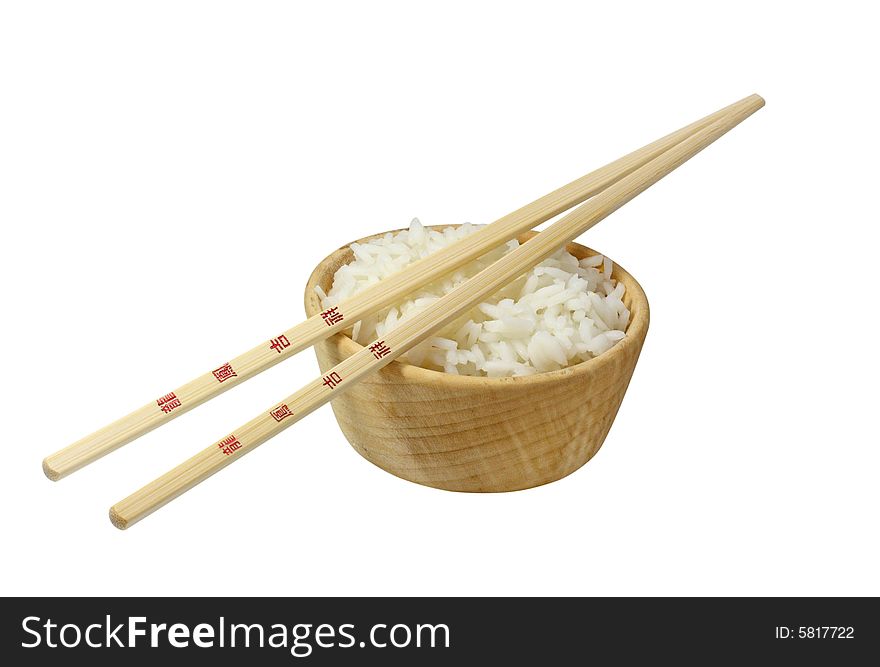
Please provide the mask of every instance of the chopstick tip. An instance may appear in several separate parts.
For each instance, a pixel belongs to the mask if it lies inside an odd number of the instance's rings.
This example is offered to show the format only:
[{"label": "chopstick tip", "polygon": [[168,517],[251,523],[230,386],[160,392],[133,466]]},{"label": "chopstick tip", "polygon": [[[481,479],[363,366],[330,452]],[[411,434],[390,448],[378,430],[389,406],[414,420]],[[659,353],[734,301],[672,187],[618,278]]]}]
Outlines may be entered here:
[{"label": "chopstick tip", "polygon": [[120,530],[124,530],[128,528],[129,524],[128,520],[127,520],[118,513],[115,507],[111,507],[109,511],[109,517],[111,522],[113,526]]},{"label": "chopstick tip", "polygon": [[62,478],[62,474],[53,468],[49,462],[48,457],[42,461],[42,468],[44,473],[48,479],[54,482]]}]

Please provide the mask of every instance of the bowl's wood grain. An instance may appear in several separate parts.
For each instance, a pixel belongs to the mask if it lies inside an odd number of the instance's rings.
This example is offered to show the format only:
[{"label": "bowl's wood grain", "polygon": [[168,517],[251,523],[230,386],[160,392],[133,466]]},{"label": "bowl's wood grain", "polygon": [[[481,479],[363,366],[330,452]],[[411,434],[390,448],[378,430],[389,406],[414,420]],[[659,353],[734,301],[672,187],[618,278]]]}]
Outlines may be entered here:
[{"label": "bowl's wood grain", "polygon": [[[650,314],[645,294],[633,277],[615,263],[613,276],[626,285],[625,303],[632,313],[626,337],[612,349],[594,359],[561,370],[524,377],[498,378],[455,376],[396,361],[346,391],[331,403],[345,437],[362,456],[390,473],[420,484],[449,490],[473,492],[494,492],[524,489],[560,479],[585,464],[598,450],[608,433],[625,394],[647,332]],[[305,294],[305,308],[309,317],[321,310],[314,286],[329,290],[334,272],[353,257],[347,245],[323,260],[310,277]],[[362,347],[341,333],[314,346],[321,370],[327,370]],[[579,259],[596,253],[580,245],[570,243],[567,249]]]}]

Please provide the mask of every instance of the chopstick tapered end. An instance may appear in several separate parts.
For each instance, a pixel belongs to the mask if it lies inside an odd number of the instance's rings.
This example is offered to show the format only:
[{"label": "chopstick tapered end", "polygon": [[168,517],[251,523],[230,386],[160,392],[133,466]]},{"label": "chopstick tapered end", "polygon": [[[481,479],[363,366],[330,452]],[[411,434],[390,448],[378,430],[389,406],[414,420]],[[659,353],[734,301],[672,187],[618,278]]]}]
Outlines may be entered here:
[{"label": "chopstick tapered end", "polygon": [[63,477],[61,473],[53,468],[49,462],[48,457],[42,461],[42,468],[44,473],[49,480],[53,481],[57,481]]},{"label": "chopstick tapered end", "polygon": [[120,515],[117,511],[115,507],[111,507],[109,511],[109,517],[112,524],[117,528],[121,530],[127,529],[129,525],[129,521]]}]

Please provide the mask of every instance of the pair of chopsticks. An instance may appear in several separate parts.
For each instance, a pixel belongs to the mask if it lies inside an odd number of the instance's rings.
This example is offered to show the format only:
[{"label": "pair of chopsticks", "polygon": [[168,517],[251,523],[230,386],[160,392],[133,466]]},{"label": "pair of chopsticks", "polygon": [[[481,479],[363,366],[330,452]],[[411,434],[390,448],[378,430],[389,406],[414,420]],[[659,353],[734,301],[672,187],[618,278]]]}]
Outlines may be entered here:
[{"label": "pair of chopsticks", "polygon": [[371,373],[377,371],[552,254],[616,210],[716,140],[764,105],[762,98],[754,94],[619,159],[539,199],[393,275],[334,308],[328,309],[50,456],[42,462],[45,474],[56,481],[298,352],[350,326],[361,319],[399,301],[405,295],[479,257],[495,247],[577,205],[582,204],[543,231],[413,317],[400,322],[396,328],[225,437],[113,506],[110,511],[111,522],[120,529],[127,528],[284,430]]}]

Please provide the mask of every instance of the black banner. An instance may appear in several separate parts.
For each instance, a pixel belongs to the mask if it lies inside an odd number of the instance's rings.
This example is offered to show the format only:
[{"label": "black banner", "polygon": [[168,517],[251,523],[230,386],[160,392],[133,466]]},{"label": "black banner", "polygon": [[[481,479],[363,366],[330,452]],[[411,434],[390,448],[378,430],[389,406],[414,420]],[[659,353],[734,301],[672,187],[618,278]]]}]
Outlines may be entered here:
[{"label": "black banner", "polygon": [[267,598],[7,598],[2,601],[2,652],[7,664],[46,664],[82,658],[92,665],[117,665],[121,659],[135,656],[161,660],[162,667],[219,657],[222,651],[253,664],[280,665],[357,664],[367,660],[390,664],[449,664],[461,660],[512,661],[516,664],[601,660],[667,659],[686,664],[711,664],[721,659],[797,661],[801,664],[861,664],[880,649],[880,616],[875,598],[674,599],[420,598]]}]

